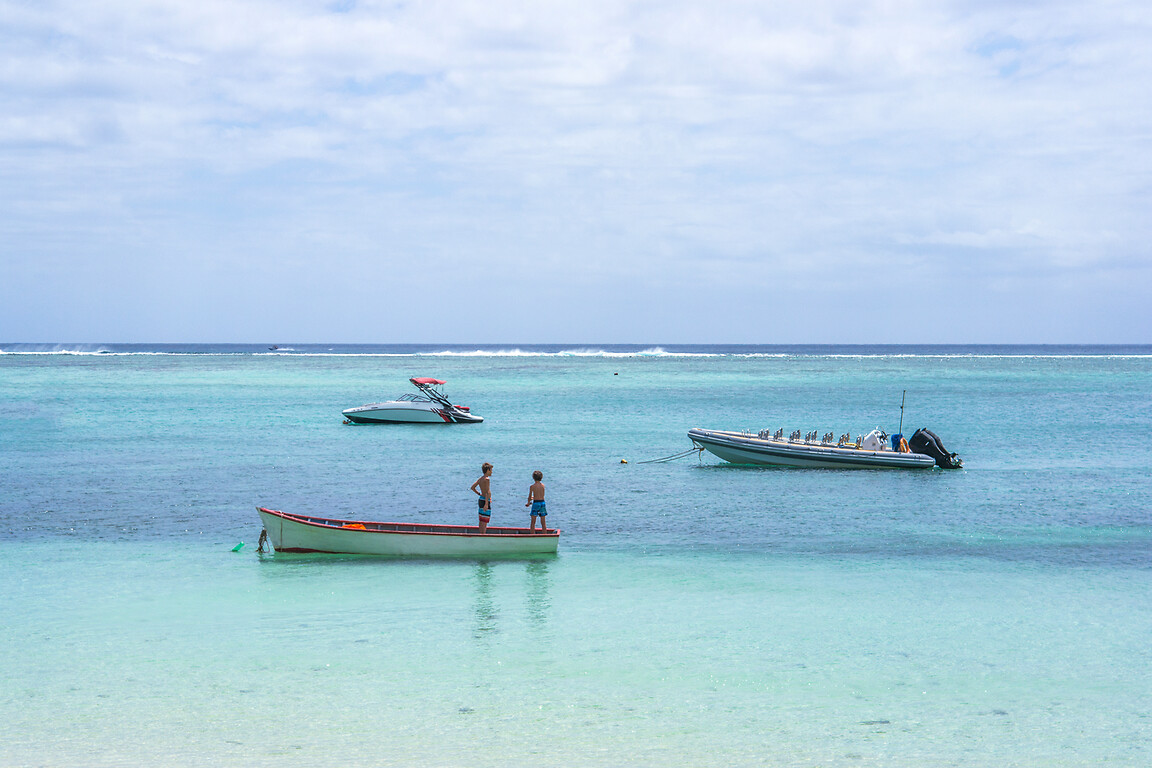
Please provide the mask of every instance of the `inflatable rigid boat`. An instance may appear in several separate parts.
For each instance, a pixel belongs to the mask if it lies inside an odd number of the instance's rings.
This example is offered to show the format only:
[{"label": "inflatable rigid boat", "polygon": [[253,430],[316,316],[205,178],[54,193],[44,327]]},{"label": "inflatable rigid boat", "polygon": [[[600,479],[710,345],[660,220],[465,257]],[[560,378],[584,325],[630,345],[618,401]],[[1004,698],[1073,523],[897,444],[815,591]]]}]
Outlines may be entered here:
[{"label": "inflatable rigid boat", "polygon": [[813,432],[801,439],[798,431],[785,438],[780,430],[774,433],[763,431],[757,434],[694,428],[687,433],[694,445],[730,463],[811,468],[869,468],[924,469],[939,466],[946,468],[960,468],[963,462],[954,454],[946,451],[935,434],[925,429],[918,430],[908,442],[899,435],[893,435],[890,446],[887,434],[877,430],[852,442],[847,434],[835,442],[831,433],[819,437]]}]

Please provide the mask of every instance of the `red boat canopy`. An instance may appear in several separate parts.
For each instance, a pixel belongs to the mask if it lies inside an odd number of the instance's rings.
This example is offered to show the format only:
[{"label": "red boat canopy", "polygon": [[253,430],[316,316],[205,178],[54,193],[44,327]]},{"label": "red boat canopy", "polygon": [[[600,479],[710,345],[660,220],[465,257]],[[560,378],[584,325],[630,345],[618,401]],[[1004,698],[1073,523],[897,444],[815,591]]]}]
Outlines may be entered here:
[{"label": "red boat canopy", "polygon": [[410,378],[410,382],[416,385],[442,385],[446,384],[446,381],[440,380],[433,378]]}]

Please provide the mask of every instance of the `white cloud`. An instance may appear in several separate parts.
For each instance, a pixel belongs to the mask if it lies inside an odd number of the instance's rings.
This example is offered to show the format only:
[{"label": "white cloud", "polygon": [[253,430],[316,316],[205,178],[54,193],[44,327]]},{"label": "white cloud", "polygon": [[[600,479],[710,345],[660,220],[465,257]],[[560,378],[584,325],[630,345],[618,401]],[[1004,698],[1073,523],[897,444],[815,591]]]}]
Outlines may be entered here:
[{"label": "white cloud", "polygon": [[[881,322],[853,326],[861,341],[1132,341],[1132,328],[1150,328],[1152,316],[1134,296],[1152,289],[1148,252],[1152,57],[1147,48],[1152,16],[1141,4],[858,2],[321,3],[199,0],[142,3],[0,2],[0,181],[1,299],[74,280],[73,292],[91,290],[99,273],[134,273],[131,287],[101,286],[111,315],[178,276],[218,307],[241,301],[224,283],[275,274],[278,287],[316,309],[268,314],[272,330],[148,304],[138,338],[362,340],[365,328],[383,328],[431,290],[463,304],[424,328],[441,340],[605,340],[626,326],[633,341],[653,340],[680,302],[717,303],[732,315],[689,320],[671,331],[693,341],[849,341],[835,316],[805,328],[805,337],[773,336],[758,297],[777,291],[799,312],[812,297],[840,302],[869,290],[942,306],[912,338]],[[24,299],[0,310],[0,337],[42,341],[127,331],[100,313],[64,318]],[[1007,290],[1015,302],[1085,286],[1118,309],[1113,322],[1044,317],[1072,304],[1053,300],[1011,340],[992,320]],[[497,305],[478,320],[463,288],[444,288],[444,274],[512,302],[543,285],[566,314],[534,325]],[[331,294],[317,288],[358,274],[390,297],[382,302],[364,285]]]}]

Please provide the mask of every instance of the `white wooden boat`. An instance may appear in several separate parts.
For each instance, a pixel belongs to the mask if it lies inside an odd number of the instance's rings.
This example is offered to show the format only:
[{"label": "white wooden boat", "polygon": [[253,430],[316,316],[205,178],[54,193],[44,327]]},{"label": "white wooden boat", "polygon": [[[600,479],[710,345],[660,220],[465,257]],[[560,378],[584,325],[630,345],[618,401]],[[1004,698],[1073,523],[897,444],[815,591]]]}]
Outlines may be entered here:
[{"label": "white wooden boat", "polygon": [[928,454],[892,450],[886,446],[876,445],[870,449],[858,447],[855,443],[839,445],[833,443],[806,441],[763,433],[756,435],[745,433],[692,428],[687,434],[694,444],[731,463],[816,468],[889,468],[926,469],[936,465],[938,461]]},{"label": "white wooden boat", "polygon": [[423,557],[469,557],[556,554],[560,530],[550,529],[543,533],[525,528],[490,526],[481,535],[477,526],[443,525],[342,520],[292,514],[257,506],[269,539],[277,552],[310,552]]}]

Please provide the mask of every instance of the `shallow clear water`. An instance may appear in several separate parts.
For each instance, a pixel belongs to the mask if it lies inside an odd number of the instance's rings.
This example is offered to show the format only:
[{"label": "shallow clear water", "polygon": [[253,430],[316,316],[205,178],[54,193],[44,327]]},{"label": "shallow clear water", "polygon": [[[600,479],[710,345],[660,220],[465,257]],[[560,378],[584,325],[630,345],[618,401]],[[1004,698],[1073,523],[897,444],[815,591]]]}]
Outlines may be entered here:
[{"label": "shallow clear water", "polygon": [[[665,765],[1147,765],[1152,757],[1152,613],[1151,358],[1148,350],[947,350],[741,350],[721,355],[500,353],[279,354],[3,354],[0,359],[1,606],[0,765]],[[486,562],[392,561],[358,557],[258,555],[256,504],[336,516],[469,523],[476,519],[469,487],[484,460],[494,462],[494,524],[528,523],[523,505],[533,468],[545,471],[551,524],[565,532],[555,559]],[[909,390],[903,432],[927,425],[966,460],[959,472],[809,471],[736,467],[709,458],[640,465],[688,447],[690,426],[854,432],[897,427],[901,389]],[[402,393],[416,374],[446,378],[450,395],[487,418],[483,425],[354,427],[341,424],[340,409]]]}]

